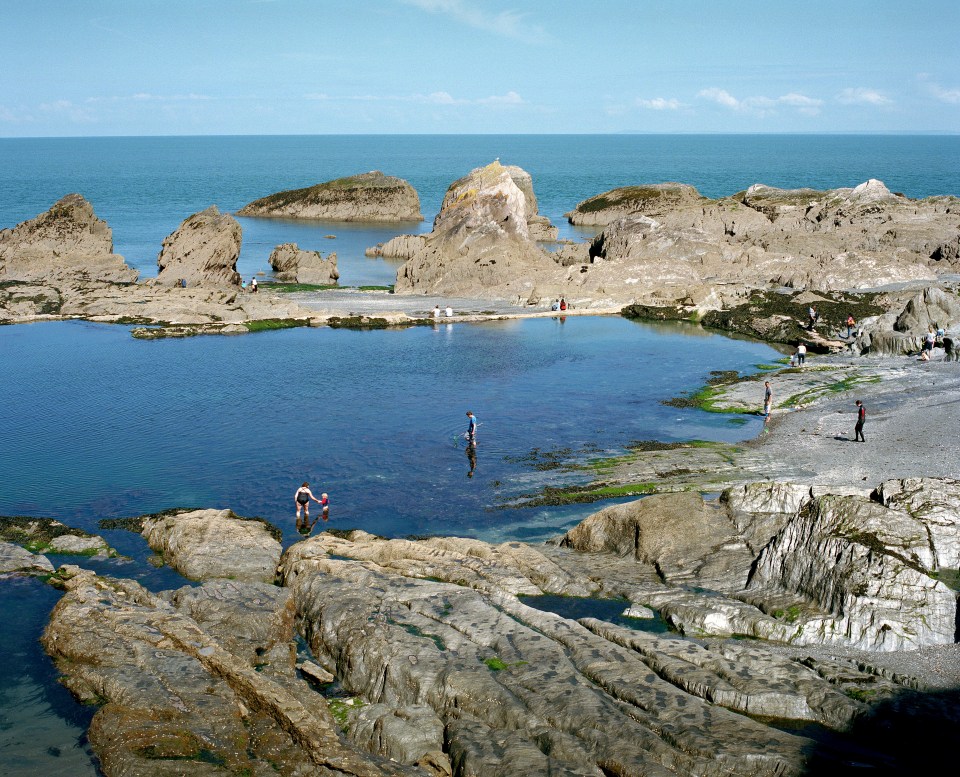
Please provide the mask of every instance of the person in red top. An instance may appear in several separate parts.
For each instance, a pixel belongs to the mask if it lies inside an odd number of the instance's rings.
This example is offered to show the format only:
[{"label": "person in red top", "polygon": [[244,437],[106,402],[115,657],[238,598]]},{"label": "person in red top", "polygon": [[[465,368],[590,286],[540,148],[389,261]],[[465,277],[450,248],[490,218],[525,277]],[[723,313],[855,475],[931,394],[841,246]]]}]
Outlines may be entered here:
[{"label": "person in red top", "polygon": [[855,403],[858,409],[857,414],[857,421],[855,427],[855,441],[861,441],[866,442],[863,433],[863,429],[866,413],[865,407],[859,399]]}]

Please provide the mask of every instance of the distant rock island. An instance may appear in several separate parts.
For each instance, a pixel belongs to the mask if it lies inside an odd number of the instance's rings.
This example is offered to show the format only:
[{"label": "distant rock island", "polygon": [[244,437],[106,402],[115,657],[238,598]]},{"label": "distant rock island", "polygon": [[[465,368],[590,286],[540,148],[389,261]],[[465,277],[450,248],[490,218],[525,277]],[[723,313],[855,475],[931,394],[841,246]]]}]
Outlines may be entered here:
[{"label": "distant rock island", "polygon": [[237,215],[249,217],[274,217],[355,222],[398,222],[423,220],[418,194],[410,184],[402,179],[385,175],[379,170],[317,184],[310,187],[279,192],[253,201],[237,211]]}]

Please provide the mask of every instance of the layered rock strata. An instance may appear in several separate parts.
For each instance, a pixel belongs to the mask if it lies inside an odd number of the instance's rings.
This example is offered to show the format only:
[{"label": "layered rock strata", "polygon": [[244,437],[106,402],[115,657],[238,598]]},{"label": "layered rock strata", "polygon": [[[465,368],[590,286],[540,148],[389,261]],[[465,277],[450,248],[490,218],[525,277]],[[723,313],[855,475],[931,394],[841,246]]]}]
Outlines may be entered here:
[{"label": "layered rock strata", "polygon": [[138,273],[126,264],[123,257],[113,252],[112,229],[95,215],[92,205],[79,194],[68,194],[57,202],[46,212],[11,229],[0,230],[0,281],[42,282],[65,281],[74,283],[89,282],[130,283],[137,281]]},{"label": "layered rock strata", "polygon": [[419,221],[423,220],[417,191],[403,179],[385,175],[378,170],[342,178],[304,188],[279,192],[256,200],[246,205],[236,213],[240,216],[275,217],[355,222],[390,222]]},{"label": "layered rock strata", "polygon": [[328,285],[336,285],[339,278],[336,253],[331,253],[325,260],[320,251],[309,251],[300,249],[296,243],[286,243],[277,246],[270,255],[269,262],[276,275],[277,280],[305,284]]},{"label": "layered rock strata", "polygon": [[170,287],[180,285],[184,280],[187,287],[240,287],[241,279],[236,267],[241,248],[242,230],[239,223],[231,215],[221,213],[214,205],[185,219],[177,230],[164,239],[157,261],[159,271],[157,277],[151,280],[151,284]]}]

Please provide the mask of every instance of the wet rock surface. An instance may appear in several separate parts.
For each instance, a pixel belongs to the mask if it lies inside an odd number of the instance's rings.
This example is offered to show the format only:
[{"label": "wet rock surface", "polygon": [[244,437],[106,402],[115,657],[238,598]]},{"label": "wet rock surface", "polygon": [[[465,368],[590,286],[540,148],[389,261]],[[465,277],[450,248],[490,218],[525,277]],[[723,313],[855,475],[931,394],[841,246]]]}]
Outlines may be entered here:
[{"label": "wet rock surface", "polygon": [[366,222],[390,222],[419,221],[423,219],[416,190],[404,180],[385,175],[378,170],[334,180],[304,188],[279,192],[251,202],[236,212],[240,216],[274,217]]}]

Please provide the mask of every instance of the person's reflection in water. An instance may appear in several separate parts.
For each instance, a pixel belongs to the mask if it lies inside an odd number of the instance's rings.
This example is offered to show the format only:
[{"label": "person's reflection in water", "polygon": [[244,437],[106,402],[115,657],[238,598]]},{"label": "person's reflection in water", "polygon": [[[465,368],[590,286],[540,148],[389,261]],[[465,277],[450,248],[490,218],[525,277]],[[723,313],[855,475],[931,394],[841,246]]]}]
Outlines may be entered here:
[{"label": "person's reflection in water", "polygon": [[466,447],[466,454],[470,464],[470,468],[467,474],[467,478],[472,478],[474,474],[477,465],[476,442],[469,442]]},{"label": "person's reflection in water", "polygon": [[319,519],[319,516],[315,517],[312,521],[308,515],[304,515],[302,521],[298,515],[296,522],[296,530],[304,537],[308,537],[311,533],[315,525]]}]

